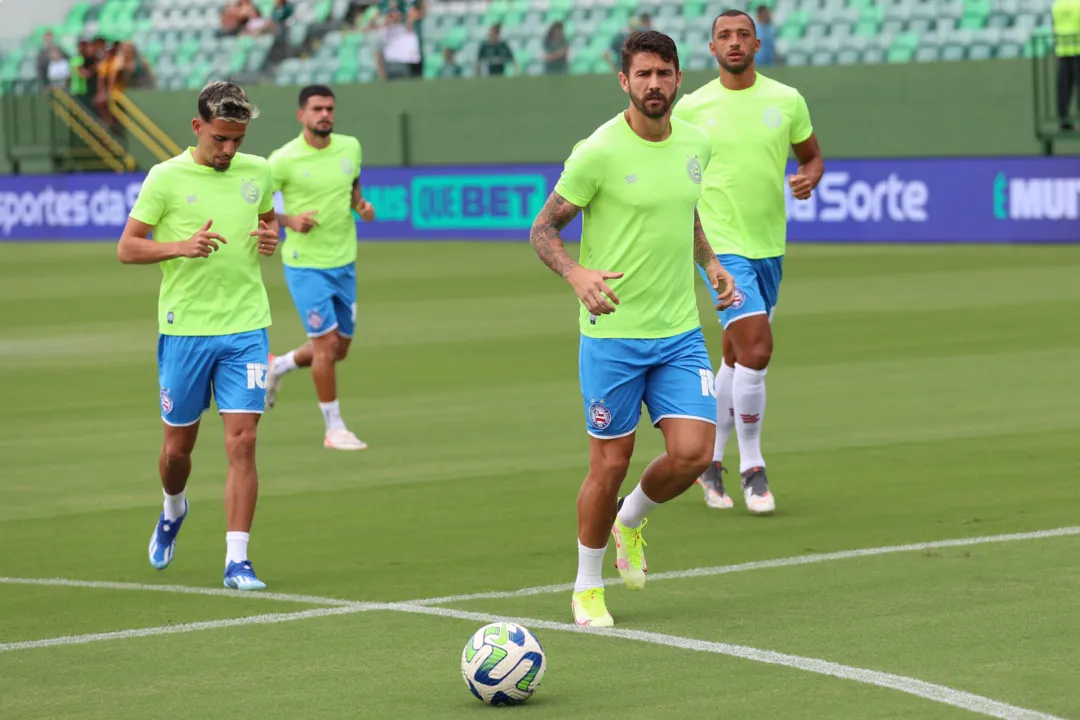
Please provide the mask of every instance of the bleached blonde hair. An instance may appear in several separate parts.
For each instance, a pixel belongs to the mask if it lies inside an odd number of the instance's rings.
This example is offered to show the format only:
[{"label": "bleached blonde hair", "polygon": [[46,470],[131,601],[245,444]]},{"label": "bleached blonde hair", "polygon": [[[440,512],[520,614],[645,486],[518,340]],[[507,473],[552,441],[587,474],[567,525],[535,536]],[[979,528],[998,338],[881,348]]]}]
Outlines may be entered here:
[{"label": "bleached blonde hair", "polygon": [[227,122],[246,123],[259,116],[259,109],[249,101],[244,90],[237,84],[227,81],[214,81],[207,84],[202,90],[198,99],[198,111],[201,118],[208,122],[217,119]]}]

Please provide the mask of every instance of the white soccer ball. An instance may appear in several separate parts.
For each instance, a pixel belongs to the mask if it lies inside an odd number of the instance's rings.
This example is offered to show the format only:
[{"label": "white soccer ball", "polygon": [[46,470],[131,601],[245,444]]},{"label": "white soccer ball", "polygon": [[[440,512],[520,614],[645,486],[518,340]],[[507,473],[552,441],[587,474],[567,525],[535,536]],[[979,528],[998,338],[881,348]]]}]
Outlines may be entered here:
[{"label": "white soccer ball", "polygon": [[462,673],[468,689],[481,701],[494,706],[513,705],[523,703],[531,697],[541,683],[546,667],[546,655],[538,640],[528,629],[514,623],[502,622],[487,625],[479,629],[467,642],[462,652],[461,665]]}]

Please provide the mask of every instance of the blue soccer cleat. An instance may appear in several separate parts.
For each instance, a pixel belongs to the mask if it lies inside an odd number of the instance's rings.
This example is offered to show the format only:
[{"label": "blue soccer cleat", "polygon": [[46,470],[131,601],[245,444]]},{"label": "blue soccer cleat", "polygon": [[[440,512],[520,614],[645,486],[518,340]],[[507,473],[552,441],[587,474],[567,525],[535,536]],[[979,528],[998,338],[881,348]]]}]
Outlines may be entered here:
[{"label": "blue soccer cleat", "polygon": [[149,559],[151,566],[159,570],[167,568],[174,558],[175,553],[176,539],[183,522],[186,518],[189,510],[187,502],[185,500],[185,510],[183,515],[174,521],[166,520],[164,513],[161,514],[151,538],[148,551]]},{"label": "blue soccer cleat", "polygon": [[228,588],[232,588],[243,591],[261,590],[266,588],[266,584],[259,580],[255,574],[252,565],[250,561],[246,560],[239,563],[230,561],[224,573],[224,586]]}]

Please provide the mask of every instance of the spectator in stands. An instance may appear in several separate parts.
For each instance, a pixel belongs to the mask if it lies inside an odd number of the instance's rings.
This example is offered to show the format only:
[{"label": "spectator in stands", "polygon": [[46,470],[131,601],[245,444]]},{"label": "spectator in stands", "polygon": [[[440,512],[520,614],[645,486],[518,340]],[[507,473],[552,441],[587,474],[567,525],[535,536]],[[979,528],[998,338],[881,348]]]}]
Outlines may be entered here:
[{"label": "spectator in stands", "polygon": [[1076,128],[1070,117],[1070,108],[1073,91],[1077,92],[1077,101],[1080,106],[1080,0],[1055,0],[1052,6],[1052,12],[1055,52],[1058,57],[1058,111],[1060,128],[1065,131],[1071,131]]},{"label": "spectator in stands", "polygon": [[129,42],[119,43],[119,49],[116,57],[111,66],[106,89],[107,95],[116,92],[125,92],[131,87],[153,87],[153,76],[149,66],[144,59],[139,56],[133,44]]},{"label": "spectator in stands", "polygon": [[627,37],[634,32],[651,30],[651,18],[647,13],[642,13],[639,17],[631,18],[628,31],[616,34],[613,38],[609,47],[605,52],[605,59],[613,68],[616,72],[621,71],[622,65],[622,48]]},{"label": "spectator in stands", "polygon": [[501,37],[501,24],[496,23],[490,27],[487,38],[479,46],[476,65],[476,75],[504,76],[507,64],[513,64],[515,71],[519,70],[517,63],[509,46]]},{"label": "spectator in stands", "polygon": [[[118,125],[109,108],[109,93],[113,77],[114,66],[116,62],[120,43],[114,43],[105,49],[97,65],[97,81],[94,99],[94,105],[103,124],[114,131],[118,130]],[[105,42],[101,38],[101,45],[105,47]]]},{"label": "spectator in stands", "polygon": [[287,0],[275,0],[274,6],[271,13],[271,19],[278,29],[282,29],[294,13],[294,9],[291,3]]},{"label": "spectator in stands", "polygon": [[407,24],[411,19],[411,26],[416,35],[420,49],[419,59],[411,70],[414,77],[421,77],[423,73],[423,21],[426,14],[426,5],[425,0],[379,0],[380,17],[386,18],[391,10],[395,8],[402,11]]},{"label": "spectator in stands", "polygon": [[96,75],[96,61],[91,52],[91,44],[85,40],[80,40],[78,44],[78,50],[71,60],[71,76],[69,90],[71,95],[88,109],[92,108],[92,97],[89,86],[89,78]]},{"label": "spectator in stands", "polygon": [[456,78],[462,76],[462,69],[456,60],[454,47],[445,47],[443,51],[443,64],[439,71],[439,78]]},{"label": "spectator in stands", "polygon": [[422,75],[421,52],[419,38],[414,28],[415,16],[412,12],[404,16],[398,7],[394,6],[390,10],[382,27],[378,29],[378,46],[375,52],[376,65],[379,77],[385,80],[391,80]]},{"label": "spectator in stands", "polygon": [[50,65],[57,61],[57,55],[62,60],[67,61],[67,55],[55,43],[53,31],[46,31],[42,37],[43,45],[38,54],[37,63],[38,77],[42,84],[47,86],[51,84],[50,75]]},{"label": "spectator in stands", "polygon": [[222,33],[226,35],[236,35],[240,34],[257,35],[265,31],[273,30],[273,23],[268,19],[262,17],[260,12],[251,0],[236,0],[236,2],[225,7],[222,12],[221,19]]},{"label": "spectator in stands", "polygon": [[49,60],[46,71],[46,87],[51,88],[55,87],[62,88],[67,88],[71,75],[70,59],[69,61],[59,47],[53,46],[49,51]]},{"label": "spectator in stands", "polygon": [[569,44],[565,35],[564,22],[558,21],[552,24],[546,34],[543,42],[545,69],[546,74],[565,74],[568,70],[568,58]]},{"label": "spectator in stands", "polygon": [[757,66],[765,66],[777,64],[779,60],[775,51],[775,28],[772,21],[770,8],[759,4],[754,22],[757,36],[760,41],[760,48],[753,59]]}]

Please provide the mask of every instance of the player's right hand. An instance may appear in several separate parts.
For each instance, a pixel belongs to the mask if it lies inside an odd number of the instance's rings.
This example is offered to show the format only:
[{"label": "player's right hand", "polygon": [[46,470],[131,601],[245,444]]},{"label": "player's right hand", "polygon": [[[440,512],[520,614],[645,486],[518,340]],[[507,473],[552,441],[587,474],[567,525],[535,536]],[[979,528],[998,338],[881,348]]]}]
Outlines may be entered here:
[{"label": "player's right hand", "polygon": [[594,315],[601,315],[614,313],[619,301],[615,293],[605,281],[622,278],[624,273],[588,269],[581,266],[576,266],[566,275],[566,279],[571,285],[582,304]]},{"label": "player's right hand", "polygon": [[211,253],[219,249],[218,242],[225,244],[227,239],[209,230],[213,222],[211,218],[193,237],[187,240],[177,243],[180,257],[195,258],[206,258]]},{"label": "player's right hand", "polygon": [[313,217],[319,211],[313,210],[288,217],[287,227],[293,231],[305,234],[315,227],[319,224]]}]

